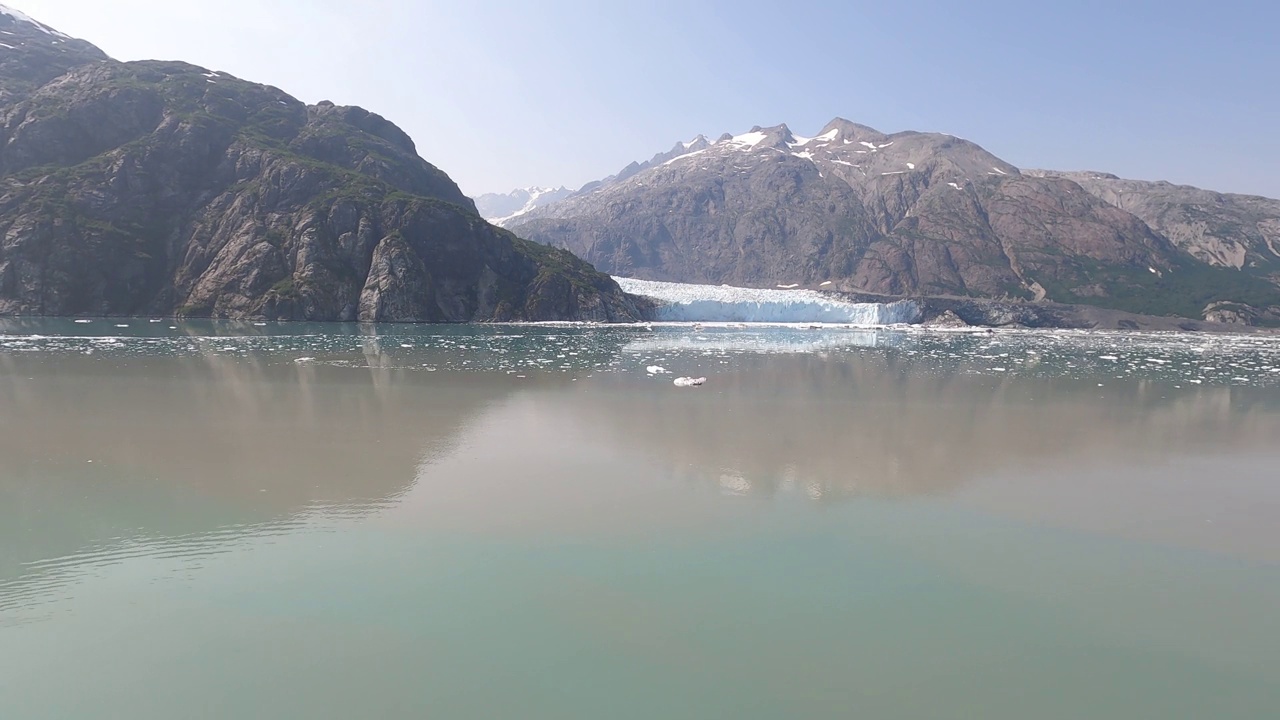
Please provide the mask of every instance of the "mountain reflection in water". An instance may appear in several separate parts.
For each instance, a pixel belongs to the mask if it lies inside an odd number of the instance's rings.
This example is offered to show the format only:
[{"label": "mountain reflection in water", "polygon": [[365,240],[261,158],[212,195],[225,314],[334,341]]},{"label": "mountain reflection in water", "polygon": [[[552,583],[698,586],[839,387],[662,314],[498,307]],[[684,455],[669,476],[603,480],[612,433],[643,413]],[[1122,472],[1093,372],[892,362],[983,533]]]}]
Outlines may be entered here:
[{"label": "mountain reflection in water", "polygon": [[[1195,717],[1255,717],[1273,702],[1277,642],[1262,620],[1280,597],[1279,531],[1280,402],[1274,349],[1245,340],[1188,345],[1153,337],[955,336],[838,330],[291,326],[276,333],[215,324],[216,336],[140,327],[84,329],[31,322],[0,336],[0,692],[18,717],[171,716],[287,716],[666,717],[722,715],[728,700],[736,717],[832,717],[856,703],[874,715],[946,716],[968,691],[977,717],[1028,717],[1068,686],[1091,688],[1061,714],[1130,717],[1119,700],[1088,708],[1093,697],[1141,697],[1145,709],[1187,709]],[[597,694],[540,694],[571,676]],[[707,375],[704,387],[676,388],[673,376]],[[1024,699],[1002,693],[1008,686],[1041,688]]]}]

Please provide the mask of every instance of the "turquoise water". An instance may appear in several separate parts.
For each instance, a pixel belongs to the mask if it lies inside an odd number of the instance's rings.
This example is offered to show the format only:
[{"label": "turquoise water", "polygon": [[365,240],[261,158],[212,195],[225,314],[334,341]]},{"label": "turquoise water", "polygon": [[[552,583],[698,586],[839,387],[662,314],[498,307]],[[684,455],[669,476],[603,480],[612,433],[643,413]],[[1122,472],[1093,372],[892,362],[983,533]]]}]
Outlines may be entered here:
[{"label": "turquoise water", "polygon": [[[0,323],[0,718],[602,718],[1081,718],[1263,718],[1280,704],[1280,342],[1250,338],[1049,333],[944,334],[781,328],[466,327],[182,324],[95,320]],[[678,375],[708,377],[702,388],[675,388]]]}]

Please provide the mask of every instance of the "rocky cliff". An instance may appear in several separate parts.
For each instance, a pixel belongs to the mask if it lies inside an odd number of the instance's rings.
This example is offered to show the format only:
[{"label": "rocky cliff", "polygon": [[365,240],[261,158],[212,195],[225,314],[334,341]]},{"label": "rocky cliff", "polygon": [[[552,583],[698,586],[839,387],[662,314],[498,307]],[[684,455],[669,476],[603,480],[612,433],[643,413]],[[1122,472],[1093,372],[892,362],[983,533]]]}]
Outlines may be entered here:
[{"label": "rocky cliff", "polygon": [[1223,193],[1161,181],[1157,182],[1122,179],[1109,173],[1026,170],[1026,174],[1067,179],[1078,184],[1093,195],[1140,218],[1152,228],[1205,264],[1242,270],[1280,282],[1280,200],[1257,196]]},{"label": "rocky cliff", "polygon": [[1280,225],[1264,208],[1238,223],[1254,228],[1242,251],[1220,236],[1235,232],[1224,224],[1173,219],[1168,204],[1124,200],[1073,175],[1024,172],[970,142],[943,134],[910,132],[887,134],[837,118],[812,137],[799,137],[782,125],[710,141],[702,136],[585,188],[567,199],[531,211],[508,225],[522,236],[570,250],[609,273],[649,279],[762,286],[829,283],[832,289],[886,294],[1044,300],[1095,305],[1148,314],[1204,317],[1216,302],[1256,308],[1255,317],[1280,317],[1280,292],[1274,276],[1236,262],[1204,262],[1218,254],[1235,259],[1247,254],[1260,270],[1274,267],[1265,255],[1280,243],[1266,233]]},{"label": "rocky cliff", "polygon": [[447,175],[419,157],[410,138],[392,123],[363,109],[323,103],[310,107],[279,90],[180,62],[115,62],[84,41],[72,40],[14,11],[0,10],[0,250],[0,314],[180,315],[233,318],[445,322],[477,320],[636,319],[641,309],[608,278],[567,252],[525,241],[484,221]]}]

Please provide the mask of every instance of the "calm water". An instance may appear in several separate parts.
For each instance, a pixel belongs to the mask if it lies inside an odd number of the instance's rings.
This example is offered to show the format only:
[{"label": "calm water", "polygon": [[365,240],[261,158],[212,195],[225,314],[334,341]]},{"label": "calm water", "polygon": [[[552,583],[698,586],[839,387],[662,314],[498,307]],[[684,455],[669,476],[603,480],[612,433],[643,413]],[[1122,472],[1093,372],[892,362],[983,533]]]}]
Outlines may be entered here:
[{"label": "calm water", "polygon": [[[101,321],[0,321],[0,719],[109,718],[1203,718],[1275,718],[1280,693],[1280,340],[1073,333],[924,334],[844,330],[183,324]],[[707,376],[703,388],[674,388],[677,375]]]}]

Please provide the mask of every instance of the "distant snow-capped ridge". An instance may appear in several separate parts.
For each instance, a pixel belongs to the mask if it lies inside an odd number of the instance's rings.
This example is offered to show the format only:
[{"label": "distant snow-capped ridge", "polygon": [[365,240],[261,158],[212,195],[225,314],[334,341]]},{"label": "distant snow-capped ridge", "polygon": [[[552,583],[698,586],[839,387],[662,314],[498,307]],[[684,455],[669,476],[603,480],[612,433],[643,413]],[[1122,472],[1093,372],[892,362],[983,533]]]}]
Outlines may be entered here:
[{"label": "distant snow-capped ridge", "polygon": [[567,188],[562,186],[557,188],[543,187],[532,187],[516,189],[508,193],[487,193],[474,198],[477,209],[481,216],[493,223],[500,226],[531,211],[536,208],[565,198],[573,193]]},{"label": "distant snow-capped ridge", "polygon": [[760,289],[652,281],[614,277],[624,292],[652,299],[656,306],[655,320],[670,322],[816,323],[833,323],[866,326],[878,326],[920,322],[923,310],[913,299],[887,303],[853,303],[813,290],[798,290]]},{"label": "distant snow-capped ridge", "polygon": [[[908,175],[927,176],[937,170],[947,171],[946,187],[962,191],[977,178],[1018,176],[1021,170],[969,142],[944,133],[926,133],[909,131],[887,134],[837,116],[812,136],[796,135],[785,123],[769,127],[756,126],[739,134],[726,133],[714,138],[699,133],[693,139],[676,142],[669,150],[655,154],[645,162],[633,161],[615,174],[587,183],[576,191],[544,197],[531,207],[514,207],[485,217],[510,228],[540,218],[565,216],[568,209],[610,193],[626,194],[640,187],[683,182],[685,173],[703,171],[740,174],[782,156],[793,157],[814,167],[820,177],[839,178],[851,185]],[[726,164],[747,163],[730,169]]]}]

